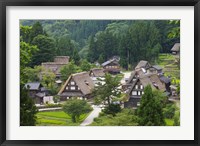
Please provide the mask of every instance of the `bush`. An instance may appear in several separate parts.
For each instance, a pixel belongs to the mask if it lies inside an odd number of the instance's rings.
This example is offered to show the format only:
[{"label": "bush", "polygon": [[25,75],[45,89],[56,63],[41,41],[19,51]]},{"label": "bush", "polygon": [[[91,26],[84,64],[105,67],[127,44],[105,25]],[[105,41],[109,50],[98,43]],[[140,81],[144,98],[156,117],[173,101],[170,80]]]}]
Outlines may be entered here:
[{"label": "bush", "polygon": [[54,103],[58,103],[60,100],[60,96],[57,95],[53,97],[53,99]]},{"label": "bush", "polygon": [[48,104],[44,107],[62,107],[62,104]]},{"label": "bush", "polygon": [[121,108],[119,104],[109,104],[111,105],[107,107],[102,111],[106,114],[110,114],[114,116],[117,114],[115,113],[121,112]]},{"label": "bush", "polygon": [[176,108],[174,104],[169,104],[166,106],[167,107],[163,109],[163,114],[165,118],[172,119],[174,116]]},{"label": "bush", "polygon": [[176,126],[180,126],[180,110],[178,110],[177,112],[176,110],[174,117],[173,116],[174,120],[174,124],[172,125]]}]

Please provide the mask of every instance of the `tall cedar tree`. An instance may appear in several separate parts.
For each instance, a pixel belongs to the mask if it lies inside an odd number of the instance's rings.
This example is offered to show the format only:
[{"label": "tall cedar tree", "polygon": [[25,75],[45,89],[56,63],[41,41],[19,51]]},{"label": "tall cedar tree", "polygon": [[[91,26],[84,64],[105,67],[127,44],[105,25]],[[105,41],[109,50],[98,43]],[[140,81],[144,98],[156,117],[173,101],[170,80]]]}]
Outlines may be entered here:
[{"label": "tall cedar tree", "polygon": [[35,53],[33,55],[31,63],[31,66],[39,65],[43,62],[48,62],[53,61],[53,59],[55,55],[55,43],[53,39],[47,36],[43,35],[39,35],[37,36],[33,39],[32,44],[37,46],[39,50]]},{"label": "tall cedar tree", "polygon": [[34,103],[32,98],[28,96],[28,90],[27,90],[22,86],[24,85],[21,85],[20,90],[20,126],[35,126],[36,124],[36,118],[37,120],[36,114],[38,111]]},{"label": "tall cedar tree", "polygon": [[33,39],[37,36],[40,35],[44,35],[44,33],[42,25],[41,26],[40,21],[39,23],[38,21],[34,23],[30,32],[29,39],[29,43],[32,43]]},{"label": "tall cedar tree", "polygon": [[25,73],[25,69],[26,65],[30,62],[32,57],[32,53],[36,51],[37,49],[37,47],[24,42],[21,39],[20,41],[20,125],[23,126],[34,126],[36,123],[36,117],[37,109],[33,101],[33,99],[29,97],[28,92],[24,87],[25,83],[27,83],[27,77]]},{"label": "tall cedar tree", "polygon": [[[139,120],[138,122],[140,126],[164,126],[165,124],[162,108],[162,105],[159,99],[159,97],[155,96],[154,91],[152,91],[152,89],[150,85],[147,85],[144,90],[144,94],[142,96],[139,108],[137,110],[137,114],[139,118]],[[157,93],[156,95],[158,95]]]}]

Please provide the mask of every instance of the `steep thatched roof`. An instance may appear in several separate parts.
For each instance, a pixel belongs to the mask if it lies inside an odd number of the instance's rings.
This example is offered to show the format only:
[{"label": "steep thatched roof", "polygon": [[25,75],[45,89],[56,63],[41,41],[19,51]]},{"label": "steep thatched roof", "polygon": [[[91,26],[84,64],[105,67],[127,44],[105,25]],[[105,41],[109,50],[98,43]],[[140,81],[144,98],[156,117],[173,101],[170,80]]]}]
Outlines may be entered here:
[{"label": "steep thatched roof", "polygon": [[82,72],[80,73],[72,74],[65,83],[59,92],[58,95],[62,94],[64,90],[68,84],[71,79],[73,79],[76,83],[77,85],[80,89],[83,94],[86,95],[91,93],[91,89],[95,88],[94,87],[94,84],[92,80],[89,75],[90,74],[86,72]]},{"label": "steep thatched roof", "polygon": [[40,64],[43,66],[48,70],[50,70],[56,74],[60,74],[60,71],[61,67],[62,67],[67,64],[69,63],[69,58],[71,57],[67,56],[57,56],[54,58],[54,62],[44,62]]},{"label": "steep thatched roof", "polygon": [[142,77],[137,78],[135,82],[133,82],[133,83],[129,89],[127,93],[128,93],[129,97],[128,95],[128,100],[129,100],[131,92],[134,88],[137,82],[140,81],[143,86],[146,87],[148,85],[150,85],[153,89],[157,89],[163,91],[163,93],[166,89],[165,84],[162,83],[159,78],[157,74],[147,74],[145,75],[140,76]]},{"label": "steep thatched roof", "polygon": [[149,74],[147,75],[146,75],[141,78],[140,79],[140,80],[144,87],[148,85],[152,85],[150,86],[155,89],[156,87],[158,90],[165,91],[166,89],[165,84],[163,84],[159,78],[160,77],[156,74]]},{"label": "steep thatched roof", "polygon": [[118,62],[115,58],[113,59],[111,59],[103,63],[102,64],[103,67],[113,62],[115,63],[119,63]]},{"label": "steep thatched roof", "polygon": [[96,68],[92,68],[94,69],[91,69],[89,74],[91,75],[93,72],[93,76],[96,77],[101,77],[105,76],[104,69]]},{"label": "steep thatched roof", "polygon": [[146,68],[147,65],[152,66],[147,62],[149,61],[141,60],[137,65],[135,68],[135,69]]},{"label": "steep thatched roof", "polygon": [[130,75],[128,82],[127,80],[127,84],[130,84],[133,79],[135,76],[135,75],[139,75],[139,77],[142,75],[144,75],[143,71],[140,69],[138,70],[136,70],[131,73],[131,77]]},{"label": "steep thatched roof", "polygon": [[173,52],[179,52],[180,50],[180,43],[176,43],[176,45],[175,43],[171,50]]}]

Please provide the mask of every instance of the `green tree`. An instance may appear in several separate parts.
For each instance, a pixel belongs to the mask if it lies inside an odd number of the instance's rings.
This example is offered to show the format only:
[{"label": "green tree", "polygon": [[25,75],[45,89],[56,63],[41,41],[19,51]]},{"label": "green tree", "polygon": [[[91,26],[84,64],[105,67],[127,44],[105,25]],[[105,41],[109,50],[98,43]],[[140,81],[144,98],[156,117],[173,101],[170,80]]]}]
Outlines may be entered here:
[{"label": "green tree", "polygon": [[79,66],[80,57],[77,49],[75,48],[73,51],[72,58],[77,66],[78,64]]},{"label": "green tree", "polygon": [[165,125],[163,113],[162,108],[162,106],[159,99],[157,98],[160,98],[156,96],[152,90],[151,86],[149,85],[147,86],[146,86],[144,90],[144,94],[142,96],[139,108],[137,109],[137,113],[139,120],[138,122],[140,126],[161,126]]},{"label": "green tree", "polygon": [[88,113],[92,110],[91,106],[84,100],[75,99],[71,99],[67,101],[66,101],[63,106],[63,111],[67,114],[71,116],[72,120],[73,123],[74,121],[74,123],[78,121],[79,121],[79,119],[80,115]]},{"label": "green tree", "polygon": [[28,92],[28,90],[23,87],[22,86],[21,84],[20,91],[20,126],[35,126],[36,122],[36,114],[38,111],[31,97],[29,97]]},{"label": "green tree", "polygon": [[43,28],[40,22],[38,21],[34,23],[30,32],[29,37],[29,42],[32,43],[33,39],[39,35],[44,35],[45,34],[43,30]]},{"label": "green tree", "polygon": [[110,114],[114,116],[115,116],[117,112],[118,114],[121,110],[120,104],[110,104],[110,106],[104,107],[106,108],[102,111],[106,114]]},{"label": "green tree", "polygon": [[174,117],[173,116],[174,122],[174,124],[172,125],[176,126],[180,126],[180,109],[176,111]]},{"label": "green tree", "polygon": [[24,70],[31,60],[32,58],[33,53],[37,52],[38,50],[37,46],[34,46],[22,41],[21,39],[20,44],[20,81],[23,85],[24,84],[27,82],[27,76],[24,74],[26,74],[25,70]]},{"label": "green tree", "polygon": [[40,81],[42,80],[42,73],[46,72],[45,71],[45,68],[41,66],[34,66],[34,68],[29,67],[25,67],[23,73],[24,71],[24,74],[26,78],[27,82],[31,82]]},{"label": "green tree", "polygon": [[82,71],[90,71],[91,67],[91,64],[85,59],[81,61],[81,63],[80,67]]},{"label": "green tree", "polygon": [[32,43],[33,44],[37,46],[39,50],[35,53],[33,55],[31,63],[31,66],[39,65],[43,62],[47,62],[52,61],[55,55],[55,43],[53,39],[47,36],[41,35],[36,36],[33,40]]},{"label": "green tree", "polygon": [[37,113],[37,109],[31,97],[29,97],[28,92],[24,87],[25,83],[27,82],[27,78],[25,74],[25,68],[27,64],[31,61],[32,55],[33,52],[37,51],[37,47],[24,42],[21,39],[20,41],[20,125],[23,126],[34,126],[36,123],[36,118],[35,114]]},{"label": "green tree", "polygon": [[115,116],[104,114],[105,113],[100,113],[99,117],[94,119],[94,122],[89,126],[136,126],[138,125],[137,120],[138,122],[138,119],[133,110],[134,109],[122,109],[122,111],[117,113]]},{"label": "green tree", "polygon": [[43,72],[42,76],[42,80],[41,80],[43,84],[44,85],[46,85],[44,86],[50,89],[53,89],[55,85],[55,80],[56,76],[53,72],[49,71],[44,71],[46,72]]},{"label": "green tree", "polygon": [[29,43],[30,37],[30,33],[32,29],[32,27],[30,26],[24,26],[20,25],[20,36],[23,41],[27,43]]},{"label": "green tree", "polygon": [[108,106],[110,106],[113,101],[120,100],[121,94],[121,92],[119,88],[120,84],[120,78],[116,76],[117,77],[112,77],[112,75],[108,74],[106,74],[105,77],[105,79],[99,79],[101,78],[97,79],[100,81],[96,84],[99,85],[95,87],[93,91],[93,94],[95,98],[96,103],[101,103],[102,101],[107,102]]},{"label": "green tree", "polygon": [[100,54],[99,59],[98,57],[98,62],[101,64],[105,61],[104,58],[103,54]]},{"label": "green tree", "polygon": [[81,72],[81,69],[76,65],[75,64],[73,60],[71,61],[66,65],[64,66],[60,69],[61,77],[62,80],[67,80],[71,74]]},{"label": "green tree", "polygon": [[170,20],[169,24],[175,24],[175,27],[172,28],[168,35],[169,38],[173,38],[180,37],[180,20]]}]

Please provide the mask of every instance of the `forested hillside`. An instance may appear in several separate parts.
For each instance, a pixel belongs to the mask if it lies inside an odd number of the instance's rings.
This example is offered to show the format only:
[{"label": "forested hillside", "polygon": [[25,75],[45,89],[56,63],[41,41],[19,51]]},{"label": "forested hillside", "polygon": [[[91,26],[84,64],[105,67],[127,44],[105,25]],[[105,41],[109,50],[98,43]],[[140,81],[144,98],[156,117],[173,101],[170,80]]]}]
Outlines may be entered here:
[{"label": "forested hillside", "polygon": [[20,37],[21,41],[28,44],[32,46],[37,46],[37,49],[33,52],[33,56],[31,62],[29,66],[39,65],[44,62],[52,61],[53,57],[58,55],[63,56],[67,55],[74,60],[77,65],[80,64],[80,59],[86,59],[92,63],[97,62],[101,63],[112,57],[116,55],[120,56],[120,62],[121,66],[125,69],[132,68],[138,61],[142,59],[151,62],[157,61],[159,53],[170,53],[170,50],[175,43],[180,41],[179,35],[175,34],[177,29],[180,29],[180,24],[178,21],[156,20],[150,20],[148,21],[142,20],[98,20],[32,20],[22,20],[20,30]]}]

